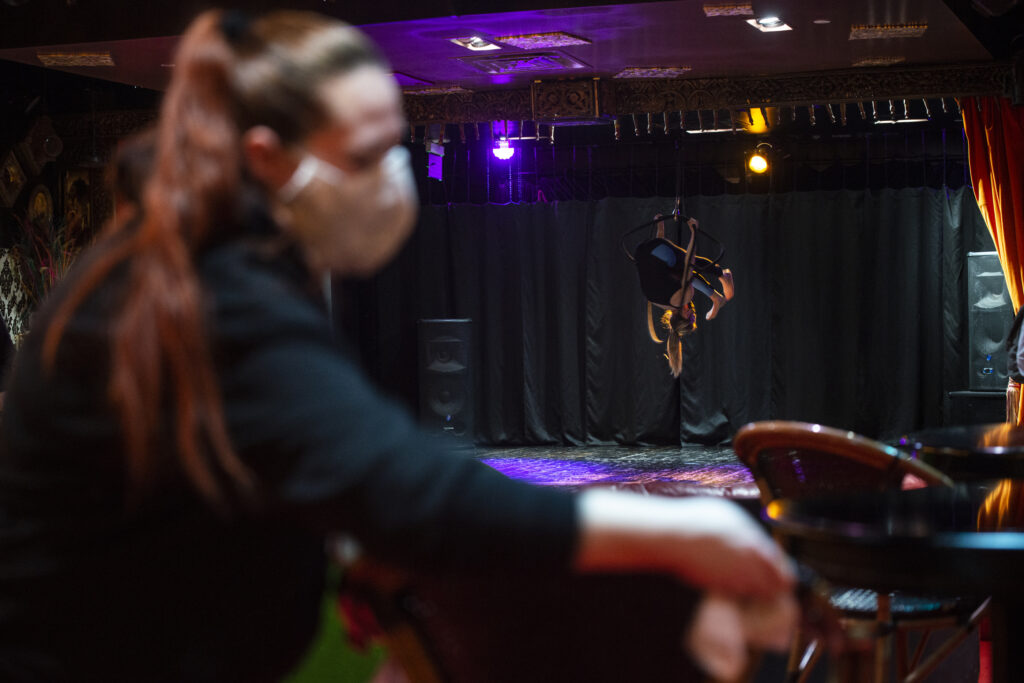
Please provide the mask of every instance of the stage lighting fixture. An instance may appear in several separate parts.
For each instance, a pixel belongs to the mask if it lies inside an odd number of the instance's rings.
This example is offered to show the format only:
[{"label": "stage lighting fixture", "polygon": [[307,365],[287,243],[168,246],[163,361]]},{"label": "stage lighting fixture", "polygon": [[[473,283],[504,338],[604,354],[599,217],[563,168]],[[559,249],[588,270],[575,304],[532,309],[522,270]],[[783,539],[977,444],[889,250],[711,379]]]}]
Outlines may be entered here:
[{"label": "stage lighting fixture", "polygon": [[769,159],[769,155],[772,150],[771,146],[767,143],[760,143],[750,155],[747,161],[747,166],[750,171],[756,174],[763,174],[768,171],[770,164]]},{"label": "stage lighting fixture", "polygon": [[747,19],[747,23],[754,28],[762,32],[772,32],[789,31],[793,29],[777,16],[770,15],[757,18]]},{"label": "stage lighting fixture", "polygon": [[493,155],[500,160],[509,160],[515,155],[515,148],[511,146],[508,140],[503,137],[497,141],[496,145],[492,150]]}]

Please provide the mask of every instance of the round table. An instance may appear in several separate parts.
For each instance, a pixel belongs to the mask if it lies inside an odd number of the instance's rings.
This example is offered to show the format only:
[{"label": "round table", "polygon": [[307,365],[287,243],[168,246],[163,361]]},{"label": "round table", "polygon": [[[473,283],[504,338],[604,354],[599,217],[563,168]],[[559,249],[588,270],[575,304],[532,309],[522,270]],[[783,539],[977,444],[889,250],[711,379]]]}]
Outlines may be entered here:
[{"label": "round table", "polygon": [[1011,478],[1024,478],[1024,429],[1005,423],[938,428],[906,435],[899,440],[898,447],[939,470],[954,480],[973,480]]},{"label": "round table", "polygon": [[1024,521],[1020,501],[1024,484],[1003,482],[965,482],[950,488],[935,487],[916,490],[776,501],[764,508],[763,517],[782,537],[791,554],[833,583],[865,587],[884,592],[900,590],[983,598],[991,595],[994,681],[1005,682],[1024,671],[1024,607]]}]

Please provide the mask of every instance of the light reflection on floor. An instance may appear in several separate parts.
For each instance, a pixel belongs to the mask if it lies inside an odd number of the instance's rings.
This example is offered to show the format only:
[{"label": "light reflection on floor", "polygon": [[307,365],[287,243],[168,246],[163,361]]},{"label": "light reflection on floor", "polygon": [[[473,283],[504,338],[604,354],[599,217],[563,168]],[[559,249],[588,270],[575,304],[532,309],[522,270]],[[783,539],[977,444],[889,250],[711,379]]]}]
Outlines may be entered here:
[{"label": "light reflection on floor", "polygon": [[731,448],[691,446],[677,447],[610,447],[545,447],[480,449],[478,455],[482,461],[510,477],[542,485],[578,486],[593,483],[648,483],[658,481],[682,482],[714,488],[754,485],[749,471],[737,460]]}]

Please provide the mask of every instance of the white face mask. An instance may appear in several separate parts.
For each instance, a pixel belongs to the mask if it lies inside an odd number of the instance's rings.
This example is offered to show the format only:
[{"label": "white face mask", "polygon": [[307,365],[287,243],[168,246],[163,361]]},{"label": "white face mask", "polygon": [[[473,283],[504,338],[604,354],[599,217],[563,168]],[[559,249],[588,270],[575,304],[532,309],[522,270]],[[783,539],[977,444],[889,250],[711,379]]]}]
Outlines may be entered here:
[{"label": "white face mask", "polygon": [[417,207],[416,195],[408,149],[396,145],[388,151],[380,162],[365,170],[349,173],[307,152],[287,183],[278,192],[278,198],[291,214],[282,229],[294,236],[304,248],[311,266],[317,270],[328,270],[347,275],[369,275],[384,265],[398,250],[410,233],[416,217]]}]

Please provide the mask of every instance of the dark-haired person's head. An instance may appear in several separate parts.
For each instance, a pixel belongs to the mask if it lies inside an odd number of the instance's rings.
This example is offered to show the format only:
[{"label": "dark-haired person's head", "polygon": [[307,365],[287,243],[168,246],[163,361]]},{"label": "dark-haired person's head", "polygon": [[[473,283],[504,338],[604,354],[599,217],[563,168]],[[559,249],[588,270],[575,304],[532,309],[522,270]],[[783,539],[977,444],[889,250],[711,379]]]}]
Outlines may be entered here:
[{"label": "dark-haired person's head", "polygon": [[123,158],[125,176],[114,180],[127,201],[137,200],[140,210],[117,216],[106,232],[108,240],[46,332],[43,347],[43,364],[53,366],[63,333],[77,305],[121,263],[130,262],[129,280],[109,337],[112,364],[107,395],[120,418],[133,490],[141,494],[163,468],[152,460],[163,411],[174,415],[179,463],[190,480],[209,500],[221,500],[225,481],[249,490],[252,481],[229,440],[203,320],[203,294],[194,259],[206,246],[248,229],[254,205],[277,224],[278,238],[291,239],[305,257],[311,276],[328,270],[345,275],[367,275],[382,267],[397,251],[411,231],[417,208],[407,150],[398,143],[406,128],[399,89],[379,51],[359,29],[313,12],[279,11],[256,17],[236,12],[208,11],[196,18],[183,35],[174,59],[175,65],[151,139],[133,139]]},{"label": "dark-haired person's head", "polygon": [[[175,224],[199,241],[233,218],[241,183],[254,180],[279,224],[302,244],[312,267],[359,275],[375,271],[396,252],[413,224],[416,203],[407,152],[397,144],[405,129],[399,90],[382,56],[361,30],[314,13],[282,11],[255,18],[236,12],[210,12],[200,16],[185,34],[176,61],[177,66],[166,97],[158,133],[156,171],[145,205],[161,216],[180,214]],[[177,194],[168,188],[181,188],[200,199],[195,208],[175,206]]]}]

